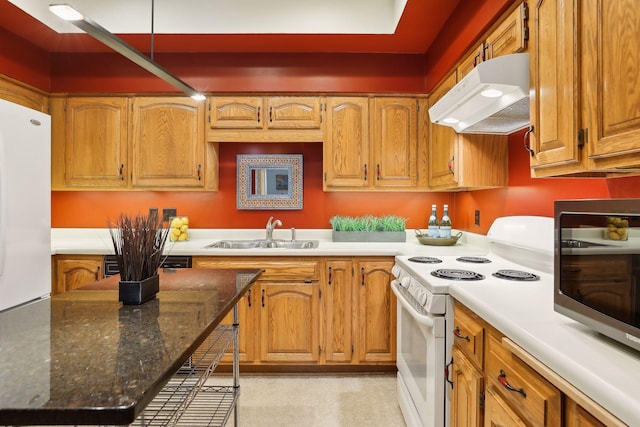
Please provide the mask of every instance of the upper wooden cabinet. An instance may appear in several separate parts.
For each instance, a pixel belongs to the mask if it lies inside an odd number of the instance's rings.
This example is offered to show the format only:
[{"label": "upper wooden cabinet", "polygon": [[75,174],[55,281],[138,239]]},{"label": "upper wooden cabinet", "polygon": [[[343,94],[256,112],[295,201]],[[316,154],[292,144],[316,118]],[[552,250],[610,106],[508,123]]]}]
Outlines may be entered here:
[{"label": "upper wooden cabinet", "polygon": [[5,76],[0,75],[0,99],[4,99],[17,104],[39,111],[47,113],[49,112],[49,98],[45,93],[29,87],[17,81]]},{"label": "upper wooden cabinet", "polygon": [[[462,190],[501,187],[506,187],[508,183],[508,137],[501,135],[492,135],[458,134],[450,127],[429,122],[428,167],[428,187],[435,190]],[[452,71],[433,91],[429,97],[429,106],[433,105],[457,83],[456,71]]]},{"label": "upper wooden cabinet", "polygon": [[315,96],[308,97],[298,96],[278,96],[262,97],[210,97],[207,106],[207,120],[209,124],[208,140],[219,142],[318,142],[322,141],[322,110],[321,97]]},{"label": "upper wooden cabinet", "polygon": [[204,139],[204,104],[187,98],[133,98],[132,103],[132,115],[130,124],[133,171],[132,178],[134,187],[154,188],[159,187],[172,187],[193,188],[204,187],[205,162],[204,157],[205,146]]},{"label": "upper wooden cabinet", "polygon": [[325,125],[324,154],[324,191],[351,190],[421,190],[418,172],[420,159],[424,160],[427,155],[419,155],[420,149],[425,150],[418,143],[418,110],[419,100],[415,98],[393,97],[377,97],[368,99],[363,97],[328,97],[326,101],[327,119]]},{"label": "upper wooden cabinet", "polygon": [[534,92],[531,98],[531,117],[533,128],[530,143],[534,155],[531,160],[532,176],[537,177],[565,175],[610,176],[640,171],[640,111],[637,107],[640,84],[637,77],[640,71],[638,52],[640,48],[640,14],[632,0],[609,2],[594,0],[581,2],[578,8],[574,2],[560,2],[547,0],[533,4],[531,25],[531,79]]},{"label": "upper wooden cabinet", "polygon": [[[66,186],[87,188],[100,187],[127,188],[129,184],[130,169],[131,165],[128,159],[127,115],[128,109],[128,99],[121,97],[96,97],[92,98],[69,98],[63,100],[64,128],[64,147],[54,147],[64,154],[64,182]],[[54,109],[56,113],[61,100],[56,99]]]},{"label": "upper wooden cabinet", "polygon": [[525,3],[521,3],[505,16],[498,20],[497,24],[480,43],[475,45],[462,60],[458,65],[457,70],[457,77],[459,81],[481,62],[500,56],[521,52],[527,48],[528,34],[527,22],[528,14],[528,9]]},{"label": "upper wooden cabinet", "polygon": [[217,190],[217,144],[205,143],[204,116],[204,104],[182,97],[72,97],[68,98],[52,98],[51,103],[52,125],[52,189],[57,190],[170,189]]},{"label": "upper wooden cabinet", "polygon": [[369,108],[368,97],[329,97],[326,101],[326,112],[325,135],[323,146],[323,157],[324,173],[323,186],[325,191],[346,188],[356,188],[363,189],[369,186],[370,174],[369,133]]}]

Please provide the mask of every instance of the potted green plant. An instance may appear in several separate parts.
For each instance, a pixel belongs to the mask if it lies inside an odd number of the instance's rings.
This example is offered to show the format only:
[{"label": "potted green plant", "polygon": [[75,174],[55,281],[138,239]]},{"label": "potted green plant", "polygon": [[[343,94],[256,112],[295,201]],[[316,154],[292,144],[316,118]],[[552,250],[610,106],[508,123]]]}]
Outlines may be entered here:
[{"label": "potted green plant", "polygon": [[329,220],[332,227],[332,237],[333,241],[349,242],[370,242],[374,241],[383,242],[402,242],[406,241],[406,219],[395,215],[387,215],[379,217],[368,215],[357,217],[342,216],[336,215]]},{"label": "potted green plant", "polygon": [[119,301],[126,305],[141,304],[155,297],[159,289],[159,281],[158,270],[162,263],[164,246],[170,229],[164,227],[157,214],[130,216],[122,213],[117,221],[109,228],[120,273],[119,292]]}]

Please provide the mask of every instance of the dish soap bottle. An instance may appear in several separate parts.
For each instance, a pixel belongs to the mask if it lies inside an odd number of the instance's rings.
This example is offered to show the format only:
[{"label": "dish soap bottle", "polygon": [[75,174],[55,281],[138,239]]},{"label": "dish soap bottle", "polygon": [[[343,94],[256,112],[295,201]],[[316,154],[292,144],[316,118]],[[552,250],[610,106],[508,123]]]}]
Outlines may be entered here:
[{"label": "dish soap bottle", "polygon": [[442,218],[440,222],[439,233],[439,238],[451,238],[451,221],[448,212],[448,205],[445,204]]},{"label": "dish soap bottle", "polygon": [[432,206],[432,211],[428,221],[428,226],[427,237],[430,238],[437,238],[439,237],[437,213],[436,210],[436,206],[434,203]]}]

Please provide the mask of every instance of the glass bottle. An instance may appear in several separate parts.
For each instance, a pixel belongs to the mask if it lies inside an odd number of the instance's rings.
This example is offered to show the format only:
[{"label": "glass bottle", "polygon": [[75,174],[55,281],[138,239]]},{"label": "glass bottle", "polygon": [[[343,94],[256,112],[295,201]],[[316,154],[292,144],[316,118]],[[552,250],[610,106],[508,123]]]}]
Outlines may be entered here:
[{"label": "glass bottle", "polygon": [[445,204],[444,207],[443,214],[442,218],[440,222],[439,233],[440,238],[451,238],[451,221],[448,212],[448,205]]},{"label": "glass bottle", "polygon": [[431,214],[429,218],[428,225],[427,237],[431,238],[435,238],[439,237],[438,225],[439,225],[437,217],[436,206],[434,203],[432,206],[432,210]]}]

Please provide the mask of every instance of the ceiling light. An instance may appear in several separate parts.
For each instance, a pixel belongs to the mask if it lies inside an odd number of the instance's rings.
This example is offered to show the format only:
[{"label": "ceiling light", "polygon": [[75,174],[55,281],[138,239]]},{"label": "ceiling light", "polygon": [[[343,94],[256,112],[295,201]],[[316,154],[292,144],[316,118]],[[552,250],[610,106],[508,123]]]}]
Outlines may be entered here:
[{"label": "ceiling light", "polygon": [[84,16],[76,10],[70,6],[66,4],[53,4],[49,6],[50,11],[59,17],[67,21],[82,20]]},{"label": "ceiling light", "polygon": [[186,94],[195,100],[204,100],[205,96],[174,75],[110,32],[89,18],[83,15],[68,4],[53,4],[49,6],[49,10],[56,15],[68,21],[85,32],[130,60],[163,80]]},{"label": "ceiling light", "polygon": [[442,122],[449,124],[455,124],[459,122],[459,120],[451,117],[450,117],[443,119]]},{"label": "ceiling light", "polygon": [[481,95],[488,98],[495,98],[499,97],[503,95],[503,92],[497,89],[493,88],[489,88],[483,91],[482,90]]}]

